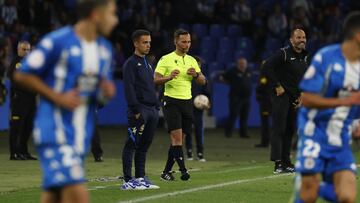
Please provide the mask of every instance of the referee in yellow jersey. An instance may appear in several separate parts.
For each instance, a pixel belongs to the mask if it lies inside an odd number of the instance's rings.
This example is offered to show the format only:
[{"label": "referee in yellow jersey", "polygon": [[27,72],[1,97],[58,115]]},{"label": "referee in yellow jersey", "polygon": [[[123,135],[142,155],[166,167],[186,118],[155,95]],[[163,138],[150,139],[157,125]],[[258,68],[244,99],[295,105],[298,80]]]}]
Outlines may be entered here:
[{"label": "referee in yellow jersey", "polygon": [[171,173],[172,167],[176,161],[179,166],[181,174],[181,180],[188,180],[190,176],[185,166],[182,147],[183,143],[183,135],[190,135],[192,128],[192,117],[193,109],[191,89],[192,81],[194,78],[198,85],[206,85],[206,80],[200,69],[196,60],[191,56],[187,54],[191,45],[191,37],[188,31],[181,29],[174,31],[174,42],[176,50],[162,57],[159,61],[155,70],[154,81],[156,85],[161,85],[165,84],[164,99],[163,107],[164,113],[171,139],[171,144],[168,153],[168,158],[163,172],[161,175],[161,180],[170,181],[176,180]]}]

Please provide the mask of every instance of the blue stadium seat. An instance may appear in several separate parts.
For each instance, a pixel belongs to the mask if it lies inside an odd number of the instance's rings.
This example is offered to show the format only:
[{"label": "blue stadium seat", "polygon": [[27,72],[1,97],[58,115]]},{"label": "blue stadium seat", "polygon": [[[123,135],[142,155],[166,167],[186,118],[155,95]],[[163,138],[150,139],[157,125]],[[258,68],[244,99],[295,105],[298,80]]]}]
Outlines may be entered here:
[{"label": "blue stadium seat", "polygon": [[199,38],[203,38],[202,37],[207,35],[208,32],[207,27],[205,24],[193,24],[192,27],[192,32],[196,34]]},{"label": "blue stadium seat", "polygon": [[236,60],[243,57],[244,58],[248,60],[249,61],[250,61],[252,57],[252,53],[248,51],[244,50],[237,50],[234,54],[234,60]]},{"label": "blue stadium seat", "polygon": [[230,62],[234,61],[233,52],[228,50],[219,50],[217,53],[217,58],[216,62],[220,63],[224,65],[228,64]]},{"label": "blue stadium seat", "polygon": [[209,64],[214,61],[215,61],[215,55],[213,50],[204,49],[200,51],[200,56],[204,61],[204,63]]},{"label": "blue stadium seat", "polygon": [[281,48],[282,43],[281,43],[279,39],[273,38],[267,38],[266,41],[265,46],[265,50],[268,51],[274,51],[280,48]]},{"label": "blue stadium seat", "polygon": [[190,32],[190,26],[188,24],[184,23],[180,23],[178,26],[178,28],[184,29]]},{"label": "blue stadium seat", "polygon": [[235,47],[234,44],[234,40],[232,38],[226,37],[222,37],[219,41],[219,49],[222,50],[226,50],[233,51]]},{"label": "blue stadium seat", "polygon": [[240,33],[241,35],[241,30],[240,26],[236,25],[230,25],[228,26],[227,27],[227,36],[231,38],[235,38],[239,37]]},{"label": "blue stadium seat", "polygon": [[254,53],[254,49],[251,39],[250,39],[246,37],[240,37],[238,38],[237,39],[236,44],[236,48],[237,50],[241,50],[247,53],[247,54],[250,58],[252,57]]},{"label": "blue stadium seat", "polygon": [[214,72],[217,71],[219,71],[224,70],[223,65],[219,63],[215,62],[213,62],[209,64],[208,69],[208,75],[209,75]]},{"label": "blue stadium seat", "polygon": [[210,25],[209,35],[210,35],[211,37],[218,38],[225,36],[225,31],[223,26],[218,24],[212,24],[214,25]]},{"label": "blue stadium seat", "polygon": [[214,52],[217,48],[217,40],[216,40],[213,38],[209,36],[204,36],[206,37],[201,38],[201,45],[200,45],[202,50],[210,50]]}]

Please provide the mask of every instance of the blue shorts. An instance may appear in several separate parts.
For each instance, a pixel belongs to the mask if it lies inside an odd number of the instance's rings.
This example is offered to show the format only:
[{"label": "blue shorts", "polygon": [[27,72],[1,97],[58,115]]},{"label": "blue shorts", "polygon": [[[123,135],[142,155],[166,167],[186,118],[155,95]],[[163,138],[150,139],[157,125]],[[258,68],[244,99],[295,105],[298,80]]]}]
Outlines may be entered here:
[{"label": "blue shorts", "polygon": [[323,177],[331,177],[335,172],[343,170],[347,170],[352,171],[356,174],[356,166],[352,152],[350,146],[345,146],[341,147],[336,150],[328,150],[327,144],[321,144],[310,138],[303,138],[299,140],[297,156],[297,160],[295,165],[297,173],[306,174],[312,174],[319,173],[323,174]]},{"label": "blue shorts", "polygon": [[60,188],[69,185],[81,183],[85,181],[84,166],[84,156],[77,153],[74,146],[65,144],[63,145],[41,145],[37,146],[37,151],[40,159],[41,167],[43,174],[43,189],[47,190],[55,188]]}]

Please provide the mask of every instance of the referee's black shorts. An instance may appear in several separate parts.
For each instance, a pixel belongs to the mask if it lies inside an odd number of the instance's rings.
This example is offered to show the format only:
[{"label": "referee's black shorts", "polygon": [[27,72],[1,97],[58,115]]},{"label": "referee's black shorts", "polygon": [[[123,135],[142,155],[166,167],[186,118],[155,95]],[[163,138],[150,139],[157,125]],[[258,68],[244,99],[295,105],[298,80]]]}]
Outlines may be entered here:
[{"label": "referee's black shorts", "polygon": [[170,97],[164,96],[164,101],[163,106],[164,114],[168,127],[168,131],[170,132],[174,130],[181,129],[182,129],[184,134],[189,135],[191,134],[192,127],[193,113],[193,104],[192,99],[185,100],[172,98]]}]

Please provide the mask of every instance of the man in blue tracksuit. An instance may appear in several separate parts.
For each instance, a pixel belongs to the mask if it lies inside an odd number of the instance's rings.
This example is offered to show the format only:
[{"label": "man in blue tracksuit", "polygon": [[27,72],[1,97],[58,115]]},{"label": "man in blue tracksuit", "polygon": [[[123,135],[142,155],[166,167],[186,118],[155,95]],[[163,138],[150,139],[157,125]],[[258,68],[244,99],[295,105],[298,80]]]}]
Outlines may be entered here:
[{"label": "man in blue tracksuit", "polygon": [[[123,164],[124,182],[121,188],[123,190],[133,190],[154,189],[158,189],[159,187],[151,183],[145,176],[145,163],[147,151],[151,144],[158,121],[158,116],[159,104],[153,80],[153,70],[146,57],[150,50],[151,37],[149,32],[145,30],[137,30],[133,33],[132,38],[135,49],[134,53],[125,63],[123,69],[123,75],[125,95],[128,106],[128,138],[124,147],[122,157]],[[132,170],[132,162],[134,151],[135,153],[134,159],[135,163],[135,178],[132,178],[131,172]]]}]

